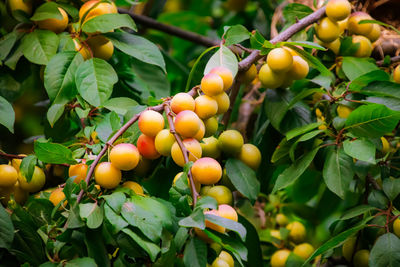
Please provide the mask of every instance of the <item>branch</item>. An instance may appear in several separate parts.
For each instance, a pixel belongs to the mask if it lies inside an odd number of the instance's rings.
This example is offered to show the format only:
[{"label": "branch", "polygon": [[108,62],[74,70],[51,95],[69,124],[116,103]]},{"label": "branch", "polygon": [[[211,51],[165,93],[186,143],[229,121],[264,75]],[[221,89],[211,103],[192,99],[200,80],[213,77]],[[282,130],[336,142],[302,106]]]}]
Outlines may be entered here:
[{"label": "branch", "polygon": [[[393,56],[395,57],[391,57],[390,60],[389,64],[391,63],[395,63],[400,61],[400,56]],[[384,59],[382,60],[376,61],[376,63],[378,66],[382,66],[384,63]]]},{"label": "branch", "polygon": [[233,111],[234,103],[241,87],[240,74],[238,74],[236,79],[235,80],[233,85],[232,86],[231,91],[229,96],[230,100],[230,104],[229,108],[222,118],[222,123],[224,124],[224,128],[226,129],[229,123],[232,112]]},{"label": "branch", "polygon": [[2,157],[8,159],[23,159],[25,156],[11,154],[5,153],[1,151],[0,152],[0,157]]}]

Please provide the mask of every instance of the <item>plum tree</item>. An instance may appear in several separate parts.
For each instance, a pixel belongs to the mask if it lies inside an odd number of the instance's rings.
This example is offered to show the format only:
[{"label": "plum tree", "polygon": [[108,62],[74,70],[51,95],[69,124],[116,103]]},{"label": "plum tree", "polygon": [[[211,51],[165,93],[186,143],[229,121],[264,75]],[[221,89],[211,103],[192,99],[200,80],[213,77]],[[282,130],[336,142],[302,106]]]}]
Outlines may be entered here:
[{"label": "plum tree", "polygon": [[329,0],[326,6],[326,14],[331,20],[336,21],[340,21],[345,19],[350,15],[351,11],[351,4],[346,0]]},{"label": "plum tree", "polygon": [[154,137],[150,137],[146,135],[142,134],[143,135],[140,135],[137,141],[137,148],[142,156],[147,159],[156,159],[160,157],[160,155],[156,149],[155,144],[155,139]]},{"label": "plum tree", "polygon": [[242,149],[242,147],[244,143],[243,136],[236,130],[226,130],[220,134],[219,139],[218,137],[219,146],[222,152],[226,153],[228,155],[236,155],[240,153]]},{"label": "plum tree", "polygon": [[176,114],[180,113],[182,111],[187,110],[194,111],[195,109],[195,102],[192,96],[187,93],[182,93],[182,92],[177,94],[172,98],[170,106],[171,106],[171,110]]},{"label": "plum tree", "polygon": [[159,154],[160,154],[164,156],[170,156],[171,154],[171,148],[175,141],[175,137],[174,136],[170,131],[169,129],[163,129],[156,135],[155,140],[155,148]]},{"label": "plum tree", "polygon": [[190,110],[184,110],[180,112],[179,113],[175,118],[174,124],[176,132],[180,134],[181,136],[189,138],[195,136],[199,130],[201,126],[201,124],[200,119],[196,113]]},{"label": "plum tree", "polygon": [[140,156],[139,153],[138,149],[132,144],[126,143],[122,143],[117,145],[112,148],[110,153],[109,158],[112,164],[118,169],[126,171],[134,169],[138,164]]},{"label": "plum tree", "polygon": [[[189,152],[189,161],[193,161],[194,162],[199,159],[202,155],[202,151],[200,143],[195,139],[193,138],[187,138],[182,141],[183,144]],[[185,163],[182,151],[179,146],[177,142],[175,142],[172,147],[171,150],[171,154],[172,158],[177,165],[183,167]]]},{"label": "plum tree", "polygon": [[97,184],[106,189],[112,189],[117,187],[121,181],[121,177],[122,177],[121,171],[112,164],[109,162],[103,162],[99,164],[96,167],[94,174],[95,180]]},{"label": "plum tree", "polygon": [[58,9],[62,17],[61,19],[53,18],[46,19],[38,21],[37,22],[38,25],[40,29],[43,29],[52,31],[56,33],[60,33],[64,31],[67,28],[68,24],[68,17],[67,13],[63,9],[59,7]]},{"label": "plum tree", "polygon": [[139,128],[142,133],[150,137],[154,137],[163,129],[164,129],[165,124],[163,116],[159,113],[155,111],[151,110],[147,110],[143,112],[142,112],[139,118],[138,123]]},{"label": "plum tree", "polygon": [[9,165],[3,164],[1,165],[0,166],[0,187],[6,187],[13,186],[17,181],[18,177],[18,173],[16,169],[13,166]]},{"label": "plum tree", "polygon": [[218,105],[217,101],[213,98],[207,95],[202,95],[195,98],[195,102],[196,104],[195,108],[195,112],[199,117],[200,118],[204,120],[210,118],[215,115],[217,114],[218,109]]},{"label": "plum tree", "polygon": [[193,177],[196,181],[202,184],[209,185],[217,183],[221,178],[222,176],[222,169],[220,164],[215,159],[208,157],[198,159],[192,166],[191,169]]}]

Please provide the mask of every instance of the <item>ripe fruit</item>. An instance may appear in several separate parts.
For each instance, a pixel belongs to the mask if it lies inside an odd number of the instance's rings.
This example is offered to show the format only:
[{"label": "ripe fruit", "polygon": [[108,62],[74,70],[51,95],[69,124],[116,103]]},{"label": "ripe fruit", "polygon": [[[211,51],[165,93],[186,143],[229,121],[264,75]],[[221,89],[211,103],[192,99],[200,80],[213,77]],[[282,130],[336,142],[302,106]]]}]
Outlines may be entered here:
[{"label": "ripe fruit", "polygon": [[373,26],[371,32],[367,35],[366,36],[371,42],[372,43],[376,41],[380,38],[381,32],[380,26],[377,24],[373,24]]},{"label": "ripe fruit", "polygon": [[206,157],[210,157],[216,159],[220,156],[221,152],[221,151],[218,144],[218,139],[212,136],[211,137],[205,138],[203,138],[200,144],[202,149],[202,156]]},{"label": "ripe fruit", "polygon": [[310,257],[314,250],[313,246],[308,243],[303,243],[298,245],[294,248],[293,253],[299,256],[305,260]]},{"label": "ripe fruit", "polygon": [[264,87],[267,88],[274,89],[279,87],[282,85],[283,81],[285,75],[282,73],[277,73],[273,71],[272,70],[269,66],[268,64],[264,64],[261,68],[259,72],[259,79]]},{"label": "ripe fruit", "polygon": [[240,160],[252,169],[257,170],[261,162],[261,153],[257,147],[252,144],[244,144],[241,149],[238,155],[238,159]]},{"label": "ripe fruit", "polygon": [[193,164],[191,169],[193,177],[196,181],[202,184],[208,184],[208,185],[217,183],[221,178],[222,176],[222,169],[220,164],[214,159],[209,157],[205,157],[199,159]]},{"label": "ripe fruit", "polygon": [[357,251],[354,255],[353,262],[354,266],[361,267],[368,267],[369,265],[369,258],[370,254],[368,250],[365,249]]},{"label": "ripe fruit", "polygon": [[280,240],[282,240],[282,238],[279,230],[278,230],[272,229],[274,230],[270,230],[270,236]]},{"label": "ripe fruit", "polygon": [[143,189],[140,184],[137,183],[132,181],[127,181],[122,184],[122,187],[131,189],[135,194],[139,195],[144,196],[144,192]]},{"label": "ripe fruit", "polygon": [[215,99],[217,103],[218,107],[217,114],[222,114],[226,112],[229,108],[230,104],[230,100],[228,95],[224,92],[220,94],[212,97]]},{"label": "ripe fruit", "polygon": [[69,175],[69,177],[75,177],[74,182],[74,183],[78,184],[81,182],[79,181],[85,180],[87,173],[88,170],[88,166],[87,165],[83,163],[81,163],[74,165],[70,165],[68,173]]},{"label": "ripe fruit", "polygon": [[234,267],[234,260],[232,256],[227,252],[225,251],[221,251],[218,257],[219,258],[225,261],[230,267]]},{"label": "ripe fruit", "polygon": [[290,251],[286,249],[282,249],[277,251],[272,255],[270,265],[271,263],[271,267],[285,267],[286,265],[287,258],[289,257],[290,253]]},{"label": "ripe fruit", "polygon": [[81,21],[85,15],[85,21],[87,21],[90,19],[100,15],[114,13],[118,13],[117,8],[114,3],[111,3],[101,2],[98,0],[91,0],[82,5],[79,11],[79,18]]},{"label": "ripe fruit", "polygon": [[257,74],[257,69],[255,65],[253,64],[252,64],[249,69],[245,72],[242,78],[242,82],[246,84],[248,84],[250,83],[256,78]]},{"label": "ripe fruit", "polygon": [[352,109],[347,106],[343,105],[339,105],[337,108],[337,112],[339,117],[342,118],[347,118],[350,114],[352,111]]},{"label": "ripe fruit", "polygon": [[326,6],[326,14],[330,19],[335,21],[339,21],[343,20],[349,16],[351,12],[351,7],[350,3],[346,0],[329,0]]},{"label": "ripe fruit", "polygon": [[139,118],[138,123],[139,128],[142,133],[150,137],[154,137],[163,129],[165,124],[163,116],[159,113],[155,111],[151,110],[147,110],[143,112],[142,112]]},{"label": "ripe fruit", "polygon": [[204,120],[205,128],[205,133],[204,137],[208,137],[214,135],[218,129],[218,121],[216,117],[211,117],[211,118]]},{"label": "ripe fruit", "polygon": [[[202,152],[200,143],[195,139],[193,138],[189,138],[184,140],[183,139],[183,144],[187,149],[189,152],[189,161],[193,161],[194,162],[202,156]],[[183,154],[177,142],[175,142],[172,147],[171,150],[171,155],[175,163],[179,166],[183,167],[185,164]]]},{"label": "ripe fruit", "polygon": [[109,162],[100,162],[102,163],[98,164],[95,170],[94,174],[96,183],[102,187],[108,189],[112,189],[118,186],[121,181],[121,175],[122,177],[121,171],[114,166],[114,165]]},{"label": "ripe fruit", "polygon": [[79,52],[82,56],[84,60],[85,60],[92,57],[90,52],[87,46],[82,43],[77,39],[76,38],[72,40],[75,46],[75,50]]},{"label": "ripe fruit", "polygon": [[171,110],[176,114],[180,113],[182,111],[187,110],[194,111],[195,107],[195,102],[192,96],[186,93],[177,93],[172,99],[170,105],[171,106]]},{"label": "ripe fruit", "polygon": [[128,171],[134,169],[138,164],[140,156],[138,149],[132,144],[126,143],[122,143],[117,145],[112,148],[110,153],[109,158],[114,167],[115,167],[121,170]]},{"label": "ripe fruit", "polygon": [[355,12],[350,15],[347,25],[349,30],[352,34],[362,35],[366,36],[372,31],[373,25],[374,24],[369,23],[363,24],[359,24],[360,21],[365,20],[369,20],[373,19],[366,13],[362,12]]},{"label": "ripe fruit", "polygon": [[218,205],[225,204],[231,205],[232,203],[232,192],[225,186],[221,185],[217,185],[212,187],[208,190],[206,195],[212,197],[217,200]]},{"label": "ripe fruit", "polygon": [[393,74],[393,78],[394,82],[399,83],[400,83],[400,65],[399,65],[394,69]]},{"label": "ripe fruit", "polygon": [[32,13],[32,1],[28,0],[27,1],[21,0],[9,0],[8,3],[11,12],[13,12],[19,10],[24,12],[29,15],[33,14]]},{"label": "ripe fruit", "polygon": [[1,165],[0,166],[0,187],[6,187],[13,186],[17,181],[18,177],[18,173],[16,169],[13,166],[9,165],[3,164]]},{"label": "ripe fruit", "polygon": [[372,51],[372,45],[369,39],[364,36],[363,36],[357,35],[359,36],[354,36],[352,37],[352,41],[354,44],[357,43],[359,44],[359,48],[358,49],[354,55],[356,57],[368,57],[371,55]]},{"label": "ripe fruit", "polygon": [[33,175],[32,176],[31,181],[28,183],[26,179],[22,174],[20,171],[18,178],[18,179],[21,190],[22,189],[29,192],[36,192],[40,190],[44,185],[46,180],[45,174],[42,169],[36,166],[35,166]]},{"label": "ripe fruit", "polygon": [[341,44],[340,39],[341,38],[339,38],[329,43],[326,43],[322,42],[321,44],[325,47],[331,50],[332,50],[332,53],[333,51],[335,55],[339,54]]},{"label": "ripe fruit", "polygon": [[211,97],[207,95],[202,95],[195,98],[195,113],[202,119],[207,119],[217,114],[218,108],[218,104],[216,100]]},{"label": "ripe fruit", "polygon": [[214,73],[211,73],[207,74],[202,78],[200,86],[203,93],[209,96],[212,96],[217,95],[223,92],[224,90],[224,84],[223,80],[218,74]]},{"label": "ripe fruit", "polygon": [[316,26],[316,34],[318,38],[319,39],[324,42],[328,43],[333,41],[339,37],[340,35],[340,29],[338,23],[335,21],[330,20],[328,17],[324,17],[326,18],[321,19],[319,23],[320,24]]},{"label": "ripe fruit", "polygon": [[220,149],[225,153],[229,155],[235,155],[241,152],[242,147],[244,142],[242,135],[236,130],[227,130],[223,132],[219,136],[218,140]]},{"label": "ripe fruit", "polygon": [[142,134],[143,135],[140,135],[137,141],[137,150],[138,148],[140,154],[145,158],[150,159],[155,159],[159,157],[160,157],[160,155],[156,149],[155,146],[155,139],[154,137],[150,137],[146,135]]},{"label": "ripe fruit", "polygon": [[1,188],[0,186],[0,199],[2,204],[3,202],[3,205],[7,205],[7,204],[11,198],[11,194],[17,203],[22,205],[27,199],[29,195],[29,193],[21,189],[19,185],[19,182],[16,182],[13,186]]},{"label": "ripe fruit", "polygon": [[213,262],[211,265],[211,267],[230,267],[230,266],[227,262],[220,258],[218,256]]},{"label": "ripe fruit", "polygon": [[293,62],[293,58],[289,51],[283,48],[275,48],[270,51],[267,56],[267,63],[271,70],[277,72],[285,72],[289,70],[292,66]]},{"label": "ripe fruit", "polygon": [[[63,191],[63,188],[57,188],[50,194],[49,199],[53,204],[55,206],[56,206],[62,201],[65,199],[65,195]],[[67,201],[63,201],[65,202],[60,206],[59,210],[60,209],[67,204]]]},{"label": "ripe fruit", "polygon": [[218,66],[220,67],[216,67],[211,70],[210,73],[216,74],[222,78],[223,82],[223,90],[225,90],[225,91],[231,87],[233,83],[233,78],[234,78],[231,71],[227,68],[222,66]]},{"label": "ripe fruit", "polygon": [[291,240],[292,240],[296,243],[298,243],[303,242],[306,236],[306,230],[303,224],[299,222],[295,221],[287,225],[286,229],[290,230],[289,236]]},{"label": "ripe fruit", "polygon": [[235,209],[229,205],[225,204],[222,204],[218,206],[218,210],[219,216],[223,217],[224,218],[232,220],[237,222],[238,221],[238,217],[237,213]]},{"label": "ripe fruit", "polygon": [[186,110],[179,112],[179,113],[175,118],[174,124],[176,132],[180,134],[181,136],[186,137],[192,137],[196,135],[200,128],[201,124],[200,120],[196,113],[192,111],[188,110]]},{"label": "ripe fruit", "polygon": [[288,219],[284,214],[280,213],[276,215],[276,219],[275,217],[277,223],[281,226],[286,226],[288,223]]},{"label": "ripe fruit", "polygon": [[61,19],[52,18],[46,19],[39,21],[37,21],[37,23],[40,29],[43,29],[52,31],[56,33],[60,33],[64,31],[67,28],[68,24],[68,16],[67,14],[62,8],[58,7],[58,9],[62,17]]},{"label": "ripe fruit", "polygon": [[302,58],[299,56],[293,56],[293,64],[291,68],[288,72],[288,77],[290,77],[292,79],[298,80],[302,79],[306,77],[309,71],[309,66],[307,62]]},{"label": "ripe fruit", "polygon": [[393,223],[393,231],[396,236],[400,237],[400,220],[398,217]]},{"label": "ripe fruit", "polygon": [[192,137],[199,141],[201,141],[203,139],[205,132],[205,126],[203,121],[202,120],[198,120],[200,121],[200,127],[198,131],[195,136]]},{"label": "ripe fruit", "polygon": [[382,153],[386,154],[386,153],[390,152],[391,148],[390,144],[386,138],[385,137],[381,137],[382,147]]},{"label": "ripe fruit", "polygon": [[108,60],[112,57],[114,50],[114,46],[110,40],[109,40],[105,37],[101,35],[96,35],[98,36],[89,37],[86,41],[91,49],[94,57],[99,58],[106,60]]},{"label": "ripe fruit", "polygon": [[155,148],[159,154],[163,155],[164,156],[170,156],[171,152],[171,148],[174,142],[175,142],[175,138],[173,134],[171,133],[169,129],[164,129],[160,131],[155,138]]},{"label": "ripe fruit", "polygon": [[[14,158],[16,159],[12,159],[11,164],[17,171],[18,173],[20,170],[20,165],[22,161],[22,159],[20,159]],[[25,154],[20,154],[17,156],[28,156]]]},{"label": "ripe fruit", "polygon": [[342,254],[345,259],[349,262],[351,262],[351,261],[355,247],[357,239],[354,235],[353,237],[348,238],[344,243],[342,247]]}]

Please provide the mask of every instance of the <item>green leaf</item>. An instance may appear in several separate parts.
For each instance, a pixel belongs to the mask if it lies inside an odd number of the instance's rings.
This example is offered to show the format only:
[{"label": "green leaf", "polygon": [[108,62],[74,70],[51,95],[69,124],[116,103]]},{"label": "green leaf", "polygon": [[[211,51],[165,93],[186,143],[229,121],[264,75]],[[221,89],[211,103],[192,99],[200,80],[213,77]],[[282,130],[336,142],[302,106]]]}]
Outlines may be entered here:
[{"label": "green leaf", "polygon": [[119,114],[124,115],[133,107],[137,106],[138,104],[136,101],[127,97],[119,97],[115,98],[112,98],[108,100],[104,103],[104,107]]},{"label": "green leaf", "polygon": [[46,30],[40,30],[36,29],[36,30],[26,35],[22,40],[22,45],[21,43],[23,54],[27,59],[33,63],[41,65],[47,65],[51,58],[56,54],[58,47],[59,42],[59,38],[54,32]]},{"label": "green leaf", "polygon": [[298,159],[288,168],[283,171],[278,177],[276,181],[273,189],[272,192],[273,193],[290,185],[294,183],[302,174],[308,167],[310,165],[314,158],[320,147],[317,147],[312,150]]},{"label": "green leaf", "polygon": [[395,27],[389,24],[387,24],[383,22],[375,20],[362,20],[357,24],[369,24],[371,23],[376,24],[389,28],[393,30],[398,34],[400,34],[400,31]]},{"label": "green leaf", "polygon": [[30,182],[34,172],[35,167],[37,163],[37,157],[34,155],[28,155],[28,156],[23,158],[21,162],[20,169],[22,176],[24,176],[29,184],[29,182]]},{"label": "green leaf", "polygon": [[166,73],[166,68],[163,56],[157,46],[153,43],[142,37],[124,32],[113,32],[105,34],[111,41],[114,45],[117,48],[123,52],[137,59],[146,63],[151,64],[158,66]]},{"label": "green leaf", "polygon": [[127,228],[125,228],[121,231],[123,232],[133,239],[137,244],[147,252],[151,260],[154,262],[158,255],[160,251],[160,247],[155,244],[154,243],[149,241],[147,238],[143,237],[140,236],[131,230]]},{"label": "green leaf", "polygon": [[285,6],[282,13],[284,17],[288,24],[294,24],[296,21],[301,19],[311,14],[313,11],[311,8],[305,5],[297,3],[292,3]]},{"label": "green leaf", "polygon": [[102,196],[106,201],[107,204],[118,214],[120,213],[122,209],[122,205],[125,203],[126,199],[126,197],[124,193],[120,192],[115,192],[110,195],[106,195]]},{"label": "green leaf", "polygon": [[196,267],[206,267],[207,263],[207,245],[201,240],[195,237],[192,237],[189,241],[185,247],[183,259],[185,266]]},{"label": "green leaf", "polygon": [[46,163],[59,164],[76,164],[76,161],[73,159],[71,150],[70,150],[66,147],[60,144],[54,143],[49,143],[36,141],[34,144],[34,150],[38,159]]},{"label": "green leaf", "polygon": [[[391,97],[395,98],[400,99],[400,84],[387,81],[380,81],[376,80],[378,81],[372,83],[365,87],[360,91],[362,94],[374,96]],[[385,74],[387,75],[386,71]]]},{"label": "green leaf", "polygon": [[113,111],[112,112],[105,115],[102,120],[98,123],[96,127],[96,131],[100,140],[104,142],[107,142],[113,132],[117,131],[121,126],[120,119],[118,115]]},{"label": "green leaf", "polygon": [[293,129],[286,133],[286,138],[288,141],[298,136],[306,133],[316,128],[322,124],[321,122],[315,122],[317,123],[312,123],[304,126]]},{"label": "green leaf", "polygon": [[56,122],[62,115],[65,109],[65,104],[61,103],[63,104],[54,104],[51,106],[50,107],[47,112],[47,118],[51,127],[53,127]]},{"label": "green leaf", "polygon": [[359,160],[365,161],[374,164],[376,163],[375,156],[376,147],[370,140],[362,138],[360,139],[352,140],[348,139],[343,142],[343,144],[344,152],[348,155]]},{"label": "green leaf", "polygon": [[326,130],[316,130],[309,132],[305,134],[295,141],[292,146],[291,146],[289,151],[289,155],[292,161],[295,161],[295,151],[297,147],[297,146],[300,142],[304,142],[309,140],[313,138],[321,133],[325,131]]},{"label": "green leaf", "polygon": [[400,239],[395,235],[391,233],[386,233],[378,238],[375,243],[371,250],[369,260],[369,266],[374,267],[395,267],[400,265]]},{"label": "green leaf", "polygon": [[4,65],[9,67],[10,69],[15,70],[16,68],[16,66],[19,60],[23,55],[23,49],[22,42],[20,42],[16,44],[16,49],[11,52],[11,56],[10,54],[6,60],[5,59]]},{"label": "green leaf", "polygon": [[75,78],[76,84],[78,91],[83,98],[90,104],[96,107],[104,104],[106,100],[108,100],[112,93],[113,89],[113,85],[118,81],[118,77],[115,71],[111,65],[105,61],[96,57],[91,59],[87,60],[79,66],[75,73]]},{"label": "green leaf", "polygon": [[14,129],[15,113],[12,106],[6,99],[1,96],[0,97],[0,124],[4,125],[11,133],[14,133]]},{"label": "green leaf", "polygon": [[104,235],[102,235],[102,230],[101,228],[97,230],[86,230],[84,240],[88,252],[87,254],[89,257],[94,259],[99,267],[109,267],[111,266],[109,257],[107,251]]},{"label": "green leaf", "polygon": [[56,19],[61,20],[63,17],[61,13],[58,9],[58,7],[57,3],[53,2],[47,2],[43,4],[36,9],[34,14],[31,18],[32,21],[38,21],[48,19]]},{"label": "green leaf", "polygon": [[296,41],[294,42],[283,42],[280,44],[285,45],[289,44],[292,45],[297,46],[301,46],[307,48],[315,49],[320,50],[326,50],[326,48],[316,43],[307,41]]},{"label": "green leaf", "polygon": [[392,201],[399,195],[400,191],[400,179],[397,179],[390,177],[383,180],[383,185],[382,183],[383,190],[387,197]]},{"label": "green leaf", "polygon": [[82,29],[85,33],[96,33],[94,32],[106,33],[118,28],[125,27],[137,31],[136,25],[131,17],[127,14],[121,14],[115,13],[117,14],[104,14],[90,19],[83,24]]},{"label": "green leaf", "polygon": [[230,49],[225,46],[222,45],[214,54],[209,60],[204,70],[204,74],[208,74],[212,69],[216,67],[223,66],[229,69],[232,73],[233,77],[235,77],[238,71],[238,62],[236,57]]},{"label": "green leaf", "polygon": [[241,161],[233,158],[229,158],[225,165],[227,174],[230,180],[236,189],[251,201],[254,202],[258,196],[260,189],[260,184],[255,174],[255,172]]},{"label": "green leaf", "polygon": [[349,80],[352,81],[361,76],[372,71],[379,70],[379,69],[376,65],[366,58],[344,57],[343,58],[342,67],[343,71]]},{"label": "green leaf", "polygon": [[233,26],[229,26],[225,33],[224,37],[225,39],[225,45],[228,46],[235,44],[241,43],[241,42],[250,38],[250,32],[242,25],[235,25]]},{"label": "green leaf", "polygon": [[[197,201],[195,209],[197,210],[198,209],[202,210],[207,209],[216,209],[218,208],[218,204],[215,198],[213,197],[207,196],[203,196]],[[180,179],[185,178],[187,179],[187,177],[182,177],[181,175]]]},{"label": "green leaf", "polygon": [[195,227],[203,230],[204,228],[205,230],[205,218],[203,212],[203,210],[199,209],[195,209],[188,217],[182,218],[179,222],[179,226],[186,227]]},{"label": "green leaf", "polygon": [[109,223],[111,232],[112,234],[116,234],[123,229],[129,225],[121,216],[116,213],[115,212],[108,204],[105,204],[104,207],[104,212],[105,220]]},{"label": "green leaf", "polygon": [[353,163],[352,158],[345,154],[342,148],[337,149],[331,149],[328,153],[327,157],[324,164],[323,173],[323,177],[326,184],[330,191],[331,191],[343,199],[345,198],[345,194],[349,189],[350,182],[352,181],[354,176]]},{"label": "green leaf", "polygon": [[21,38],[23,35],[24,34],[19,31],[13,31],[3,36],[0,40],[0,61],[4,60],[9,54],[19,38]]},{"label": "green leaf", "polygon": [[376,208],[368,205],[359,205],[345,212],[340,218],[342,220],[347,220],[363,214],[371,211],[376,210]]},{"label": "green leaf", "polygon": [[10,216],[3,207],[4,206],[0,205],[0,248],[10,249],[14,236],[14,227],[11,220]]},{"label": "green leaf", "polygon": [[261,247],[259,236],[257,231],[254,225],[244,217],[239,215],[239,223],[241,223],[246,229],[246,237],[245,246],[248,250],[247,261],[248,266],[262,266],[263,264],[262,252]]},{"label": "green leaf", "polygon": [[245,228],[239,223],[233,220],[228,219],[218,216],[211,214],[205,214],[205,219],[217,225],[225,227],[227,229],[231,230],[235,232],[241,237],[242,241],[245,241],[246,235],[246,228]]},{"label": "green leaf", "polygon": [[346,128],[352,133],[357,136],[362,137],[368,137],[372,138],[376,137],[380,137],[387,133],[392,131],[398,123],[400,116],[398,112],[393,111],[389,109],[383,105],[375,104],[367,104],[359,107],[352,112],[346,121]]},{"label": "green leaf", "polygon": [[[369,72],[358,77],[352,81],[351,82],[349,86],[349,90],[353,92],[359,92],[369,94],[368,89],[365,88],[368,84],[382,84],[378,81],[380,81],[384,82],[383,84],[389,84],[396,85],[398,90],[400,86],[399,84],[391,83],[389,83],[390,77],[385,71],[379,70],[375,70],[370,72]],[[376,93],[377,93],[381,92],[377,90]],[[397,95],[399,95],[399,93],[397,90]],[[371,87],[374,88],[374,86]]]},{"label": "green leaf", "polygon": [[88,203],[82,204],[82,202],[79,206],[80,216],[82,219],[86,219],[86,225],[87,225],[89,229],[93,229],[97,228],[102,224],[104,215],[103,214],[103,209],[98,206],[97,203]]},{"label": "green leaf", "polygon": [[98,266],[94,260],[94,259],[86,257],[82,258],[77,258],[63,263],[63,266],[66,267],[96,267]]}]

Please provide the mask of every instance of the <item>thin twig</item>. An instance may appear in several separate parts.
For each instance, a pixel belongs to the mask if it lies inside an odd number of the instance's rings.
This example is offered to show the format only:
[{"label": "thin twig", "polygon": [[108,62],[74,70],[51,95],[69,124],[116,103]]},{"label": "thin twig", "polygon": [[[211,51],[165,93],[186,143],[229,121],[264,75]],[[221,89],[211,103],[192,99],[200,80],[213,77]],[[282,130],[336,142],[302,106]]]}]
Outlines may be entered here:
[{"label": "thin twig", "polygon": [[21,155],[17,155],[5,153],[0,151],[0,157],[8,159],[22,159],[26,156]]},{"label": "thin twig", "polygon": [[[399,62],[400,60],[400,56],[395,56],[390,58],[390,62],[388,63],[392,63]],[[376,63],[378,66],[382,66],[383,65],[385,60],[384,59],[382,60],[376,61]]]}]

